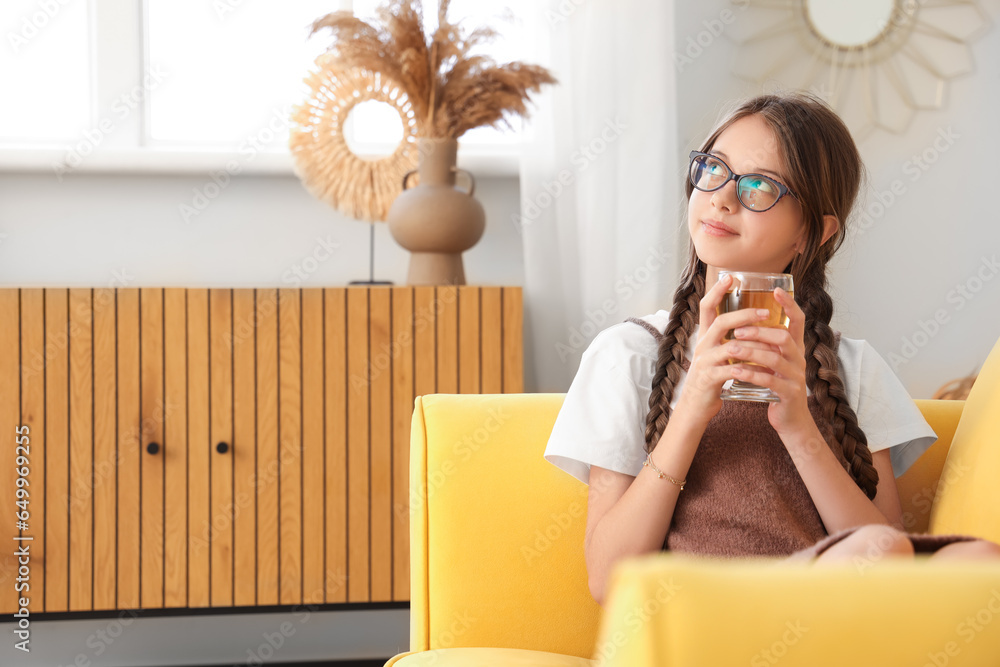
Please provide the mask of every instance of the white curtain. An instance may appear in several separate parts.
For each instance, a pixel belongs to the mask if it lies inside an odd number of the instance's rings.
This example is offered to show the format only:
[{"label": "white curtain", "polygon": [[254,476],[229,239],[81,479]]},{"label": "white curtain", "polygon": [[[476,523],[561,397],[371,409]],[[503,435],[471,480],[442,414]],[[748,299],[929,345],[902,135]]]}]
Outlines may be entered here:
[{"label": "white curtain", "polygon": [[598,332],[626,318],[668,309],[685,257],[678,257],[682,197],[682,170],[678,152],[673,0],[542,0],[536,4],[539,52],[536,61],[550,68],[559,81],[539,95],[526,130],[520,177],[521,211],[515,222],[522,235],[525,266],[525,390],[529,392],[565,392],[574,376],[581,355]]}]

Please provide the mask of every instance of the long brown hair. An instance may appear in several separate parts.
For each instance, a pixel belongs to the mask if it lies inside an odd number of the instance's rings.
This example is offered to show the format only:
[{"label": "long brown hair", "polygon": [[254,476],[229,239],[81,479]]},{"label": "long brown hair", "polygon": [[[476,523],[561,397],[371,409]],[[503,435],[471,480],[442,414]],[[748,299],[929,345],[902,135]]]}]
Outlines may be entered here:
[{"label": "long brown hair", "polygon": [[[804,336],[807,386],[816,398],[843,451],[850,475],[870,499],[875,497],[878,477],[865,436],[849,403],[839,371],[833,332],[829,325],[833,310],[832,300],[826,290],[826,266],[845,238],[847,220],[856,199],[864,169],[857,147],[844,123],[822,100],[808,93],[796,93],[780,95],[762,95],[745,101],[725,116],[700,149],[703,153],[711,150],[721,133],[741,118],[756,114],[769,126],[776,138],[778,151],[785,163],[787,184],[799,200],[806,230],[806,246],[783,271],[794,275],[794,298],[806,316]],[[671,413],[670,402],[681,373],[690,336],[698,325],[700,302],[705,292],[706,265],[698,258],[693,242],[689,242],[689,259],[676,291],[665,335],[660,344],[646,422],[646,451],[651,452],[661,437]],[[825,213],[836,217],[840,224],[833,236],[821,246]],[[694,186],[686,179],[686,193],[689,199]]]}]

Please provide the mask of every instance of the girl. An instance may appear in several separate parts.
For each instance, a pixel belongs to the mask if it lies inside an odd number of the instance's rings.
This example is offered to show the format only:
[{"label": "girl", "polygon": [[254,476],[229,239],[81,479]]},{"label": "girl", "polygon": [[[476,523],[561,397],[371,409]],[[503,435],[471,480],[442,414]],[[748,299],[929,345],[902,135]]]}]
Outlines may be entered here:
[{"label": "girl", "polygon": [[[591,593],[601,605],[610,568],[623,557],[666,549],[714,557],[769,556],[824,561],[931,553],[936,557],[1000,557],[1000,545],[967,536],[912,535],[904,532],[895,480],[937,438],[889,367],[866,341],[842,337],[831,330],[832,301],[826,290],[826,266],[843,241],[864,168],[846,125],[821,100],[806,94],[755,97],[735,109],[691,156],[687,183],[690,256],[671,310],[631,319],[602,331],[586,350],[548,441],[544,458],[589,485],[585,550]],[[715,315],[731,279],[716,280],[719,268],[793,274],[794,299],[779,288],[774,293],[789,319],[788,330],[753,326],[762,318],[753,308]],[[736,378],[772,389],[780,403],[721,401],[722,385]],[[734,328],[737,340],[724,341],[724,334]],[[760,365],[728,364],[730,357]]]}]

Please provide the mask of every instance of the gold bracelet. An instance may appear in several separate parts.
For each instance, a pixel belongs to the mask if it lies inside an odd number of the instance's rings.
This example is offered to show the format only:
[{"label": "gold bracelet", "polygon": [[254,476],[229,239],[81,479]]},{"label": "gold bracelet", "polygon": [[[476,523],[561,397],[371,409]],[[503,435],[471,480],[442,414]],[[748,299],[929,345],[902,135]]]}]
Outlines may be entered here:
[{"label": "gold bracelet", "polygon": [[678,480],[667,474],[659,470],[653,463],[651,459],[651,454],[647,454],[646,460],[643,462],[643,466],[647,466],[657,473],[658,477],[662,479],[666,478],[672,483],[680,487],[679,490],[683,490],[687,480]]}]

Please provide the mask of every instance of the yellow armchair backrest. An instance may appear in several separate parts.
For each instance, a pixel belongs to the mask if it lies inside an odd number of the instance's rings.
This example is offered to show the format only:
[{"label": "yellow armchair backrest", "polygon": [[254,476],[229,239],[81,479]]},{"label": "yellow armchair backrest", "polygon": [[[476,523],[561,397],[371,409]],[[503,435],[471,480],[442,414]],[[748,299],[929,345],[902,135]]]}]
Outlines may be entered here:
[{"label": "yellow armchair backrest", "polygon": [[1000,340],[998,340],[985,362],[965,403],[961,418],[946,458],[930,516],[929,529],[934,534],[969,534],[1000,543]]}]

